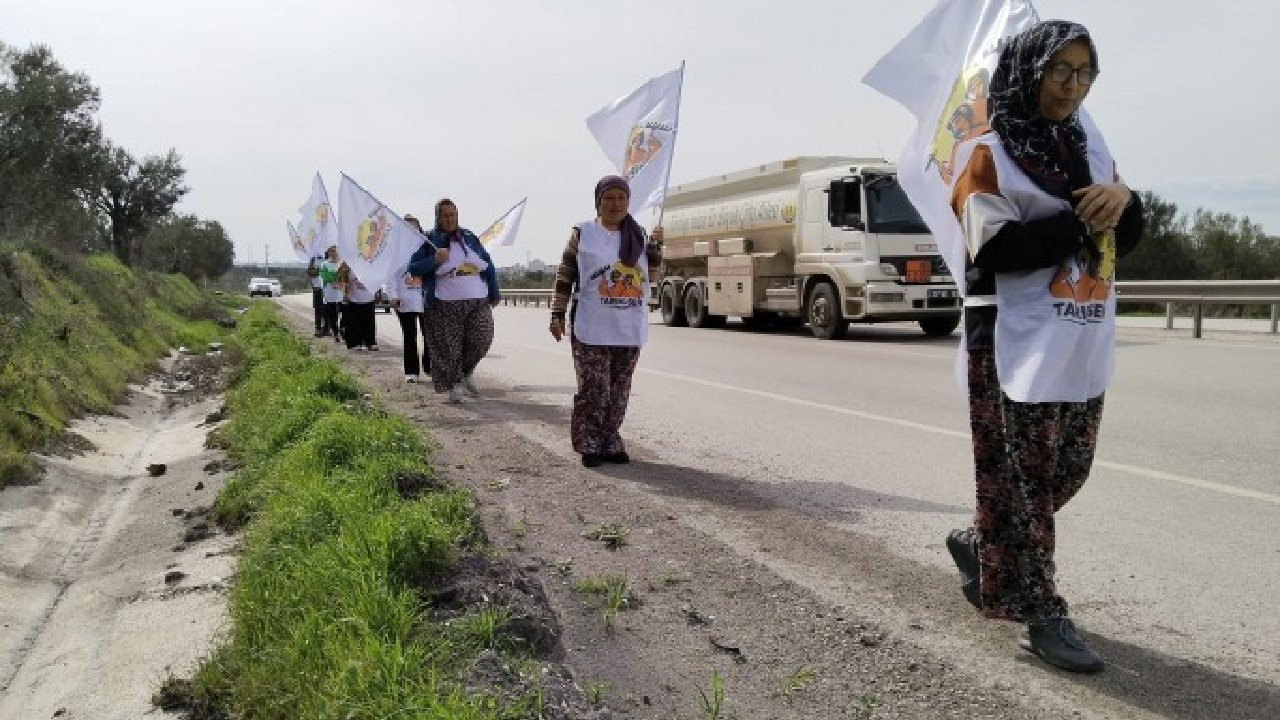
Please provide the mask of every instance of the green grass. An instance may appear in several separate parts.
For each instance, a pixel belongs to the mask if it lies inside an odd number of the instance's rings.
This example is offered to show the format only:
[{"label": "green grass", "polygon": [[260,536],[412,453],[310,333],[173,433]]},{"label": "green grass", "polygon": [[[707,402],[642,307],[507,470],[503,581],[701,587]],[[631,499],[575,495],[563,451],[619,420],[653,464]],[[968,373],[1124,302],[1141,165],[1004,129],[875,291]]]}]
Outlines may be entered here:
[{"label": "green grass", "polygon": [[222,339],[225,332],[212,321],[225,312],[184,277],[132,271],[108,255],[70,256],[37,246],[20,249],[0,243],[0,254],[4,259],[0,274],[0,395],[5,401],[0,404],[0,487],[32,479],[35,469],[27,454],[62,431],[70,420],[84,414],[107,411],[119,401],[128,383],[140,379],[171,346],[186,345],[195,350]]},{"label": "green grass", "polygon": [[619,612],[632,607],[637,603],[626,576],[605,576],[579,579],[573,583],[573,588],[579,595],[583,603],[588,609],[599,613],[607,629],[612,630],[614,621]]},{"label": "green grass", "polygon": [[445,623],[432,620],[422,589],[444,576],[464,553],[482,550],[471,496],[456,489],[435,490],[406,500],[397,493],[392,479],[400,473],[431,473],[432,446],[405,420],[370,407],[357,383],[331,362],[310,356],[308,345],[287,331],[269,306],[260,305],[248,311],[228,349],[241,365],[227,399],[230,418],[217,436],[244,468],[222,489],[213,515],[224,527],[244,529],[244,548],[229,605],[231,628],[225,643],[197,673],[191,686],[192,705],[246,720],[281,720],[297,718],[430,718],[434,720],[496,720],[517,716],[532,699],[526,697],[506,708],[493,699],[466,697],[459,680],[479,649],[512,650],[504,632],[510,616],[504,608],[483,609]]}]

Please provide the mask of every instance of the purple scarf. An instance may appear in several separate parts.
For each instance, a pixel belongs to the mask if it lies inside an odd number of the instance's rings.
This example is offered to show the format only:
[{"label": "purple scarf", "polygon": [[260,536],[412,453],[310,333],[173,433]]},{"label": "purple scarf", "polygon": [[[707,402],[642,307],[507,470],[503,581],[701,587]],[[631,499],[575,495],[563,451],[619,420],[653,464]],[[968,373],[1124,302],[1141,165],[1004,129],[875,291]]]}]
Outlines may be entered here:
[{"label": "purple scarf", "polygon": [[[619,224],[620,236],[620,257],[623,263],[630,266],[636,265],[645,245],[646,233],[629,212]],[[604,192],[610,189],[622,189],[630,198],[630,189],[627,180],[617,175],[610,175],[600,179],[595,188],[594,196],[596,208],[599,212],[601,198]]]}]

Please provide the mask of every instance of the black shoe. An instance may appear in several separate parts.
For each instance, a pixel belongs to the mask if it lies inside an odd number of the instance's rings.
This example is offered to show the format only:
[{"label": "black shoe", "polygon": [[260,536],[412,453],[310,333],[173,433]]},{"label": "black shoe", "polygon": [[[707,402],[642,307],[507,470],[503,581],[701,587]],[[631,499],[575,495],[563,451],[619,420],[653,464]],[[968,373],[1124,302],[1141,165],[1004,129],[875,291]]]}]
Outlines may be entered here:
[{"label": "black shoe", "polygon": [[620,451],[615,453],[610,453],[603,456],[603,459],[608,462],[618,464],[626,464],[630,462],[630,456],[624,451]]},{"label": "black shoe", "polygon": [[1067,618],[1051,618],[1046,620],[1027,623],[1027,635],[1020,640],[1020,645],[1052,665],[1068,671],[1082,673],[1098,673],[1106,667],[1102,658],[1089,648],[1077,631],[1072,621]]},{"label": "black shoe", "polygon": [[979,587],[980,563],[978,556],[976,538],[971,528],[963,530],[951,530],[946,539],[946,545],[962,577],[962,591],[967,601],[977,609],[981,609],[981,600]]},{"label": "black shoe", "polygon": [[602,455],[594,453],[582,453],[582,465],[586,467],[592,468],[600,466],[604,462],[604,458]]}]

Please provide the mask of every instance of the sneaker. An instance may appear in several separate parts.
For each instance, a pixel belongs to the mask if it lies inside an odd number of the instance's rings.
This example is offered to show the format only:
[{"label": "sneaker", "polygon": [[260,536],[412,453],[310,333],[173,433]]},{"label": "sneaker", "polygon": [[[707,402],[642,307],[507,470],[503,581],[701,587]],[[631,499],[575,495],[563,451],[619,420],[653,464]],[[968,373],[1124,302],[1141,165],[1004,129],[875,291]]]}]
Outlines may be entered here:
[{"label": "sneaker", "polygon": [[380,349],[378,345],[375,344],[368,346],[367,350],[372,351],[379,351]]},{"label": "sneaker", "polygon": [[354,351],[358,352],[362,352],[366,350],[367,349],[365,346],[361,345],[357,345],[352,348]]},{"label": "sneaker", "polygon": [[462,383],[461,383],[467,394],[474,398],[478,398],[481,396],[479,391],[472,379],[470,375],[463,376]]},{"label": "sneaker", "polygon": [[417,383],[419,379],[418,375],[406,374],[405,377],[405,383]]},{"label": "sneaker", "polygon": [[464,401],[464,391],[462,385],[458,384],[450,389],[448,395],[448,402],[451,404],[462,404]]},{"label": "sneaker", "polygon": [[962,577],[962,591],[967,601],[977,609],[981,609],[980,583],[980,563],[978,555],[976,537],[972,529],[952,530],[946,538],[946,544],[956,566]]},{"label": "sneaker", "polygon": [[591,468],[598,467],[603,463],[604,459],[602,455],[595,453],[583,453],[581,461],[583,466]]},{"label": "sneaker", "polygon": [[606,462],[617,464],[626,464],[630,462],[629,455],[624,451],[620,451],[618,452],[605,454],[603,458]]},{"label": "sneaker", "polygon": [[1073,672],[1084,673],[1094,673],[1102,671],[1105,667],[1103,659],[1087,646],[1070,619],[1062,617],[1027,623],[1027,634],[1020,639],[1021,646],[1056,667]]}]

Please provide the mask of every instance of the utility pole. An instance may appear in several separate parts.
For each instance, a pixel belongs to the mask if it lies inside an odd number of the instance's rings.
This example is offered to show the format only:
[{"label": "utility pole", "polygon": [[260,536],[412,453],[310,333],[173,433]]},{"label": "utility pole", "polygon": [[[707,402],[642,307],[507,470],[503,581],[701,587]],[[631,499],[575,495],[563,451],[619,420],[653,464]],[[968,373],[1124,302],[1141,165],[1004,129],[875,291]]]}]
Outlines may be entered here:
[{"label": "utility pole", "polygon": [[264,276],[269,276],[269,244],[264,244]]}]

